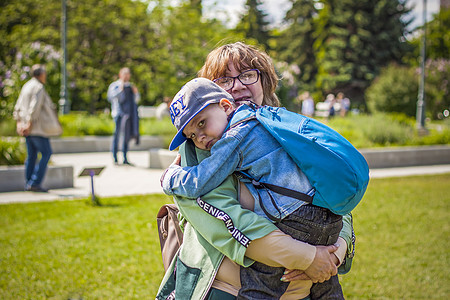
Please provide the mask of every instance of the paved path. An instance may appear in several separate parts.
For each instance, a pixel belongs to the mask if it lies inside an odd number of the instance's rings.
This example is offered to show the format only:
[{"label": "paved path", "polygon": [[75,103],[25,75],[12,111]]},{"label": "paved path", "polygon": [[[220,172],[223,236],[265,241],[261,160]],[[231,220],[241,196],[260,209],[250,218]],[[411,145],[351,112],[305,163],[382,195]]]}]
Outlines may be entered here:
[{"label": "paved path", "polygon": [[[74,188],[51,190],[47,193],[19,192],[14,192],[0,193],[0,203],[32,202],[62,200],[91,197],[91,188],[90,177],[78,177],[82,169],[86,167],[98,167],[105,166],[105,168],[99,176],[94,177],[94,184],[95,194],[100,197],[131,195],[158,193],[162,193],[159,180],[163,170],[159,169],[149,169],[149,151],[130,151],[128,156],[130,161],[135,166],[114,165],[111,154],[107,152],[102,152],[71,154],[54,154],[51,159],[52,163],[56,165],[69,165],[74,167]],[[428,166],[382,169],[371,169],[370,174],[371,178],[391,177],[429,174],[450,173],[450,165],[439,165],[435,166]]]},{"label": "paved path", "polygon": [[63,166],[68,165],[74,167],[74,188],[58,189],[53,189],[46,193],[20,192],[12,192],[0,193],[0,203],[45,201],[51,201],[91,197],[91,184],[89,176],[80,177],[78,176],[85,167],[99,167],[106,166],[100,175],[94,177],[94,191],[97,196],[102,197],[143,194],[156,193],[162,193],[159,180],[163,170],[148,168],[149,162],[149,151],[130,151],[128,154],[128,159],[135,166],[119,165],[114,165],[111,153],[107,152],[80,153],[74,154],[56,154],[52,155],[51,160],[54,165],[59,165]]}]

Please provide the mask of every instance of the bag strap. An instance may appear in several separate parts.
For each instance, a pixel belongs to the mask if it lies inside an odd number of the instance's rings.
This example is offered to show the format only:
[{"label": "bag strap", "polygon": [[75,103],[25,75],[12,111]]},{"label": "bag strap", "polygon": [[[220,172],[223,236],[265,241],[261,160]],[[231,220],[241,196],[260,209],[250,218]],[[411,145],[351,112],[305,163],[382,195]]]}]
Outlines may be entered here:
[{"label": "bag strap", "polygon": [[273,205],[278,212],[279,216],[280,217],[276,217],[269,213],[265,207],[262,201],[261,195],[258,192],[258,200],[261,208],[268,218],[273,221],[277,223],[281,222],[281,212],[271,194],[268,190],[270,190],[276,193],[303,201],[303,202],[312,203],[313,197],[301,192],[290,189],[276,185],[271,184],[267,183],[262,183],[255,180],[245,173],[243,172],[235,172],[235,175],[240,179],[244,178],[250,180],[253,186],[257,189],[265,189]]}]

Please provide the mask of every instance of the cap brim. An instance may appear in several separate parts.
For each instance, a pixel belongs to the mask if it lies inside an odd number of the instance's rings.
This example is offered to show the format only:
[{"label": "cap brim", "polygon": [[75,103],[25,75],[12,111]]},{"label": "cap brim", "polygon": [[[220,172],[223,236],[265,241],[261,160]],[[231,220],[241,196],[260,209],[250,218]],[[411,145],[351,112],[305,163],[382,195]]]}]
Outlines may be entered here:
[{"label": "cap brim", "polygon": [[169,145],[169,150],[172,151],[174,150],[187,140],[188,139],[184,136],[183,131],[187,124],[199,113],[203,110],[210,104],[214,103],[218,103],[215,99],[214,101],[210,101],[206,103],[192,116],[186,121],[184,126],[179,130],[172,140],[170,146]]},{"label": "cap brim", "polygon": [[170,147],[169,145],[169,150],[172,151],[176,149],[178,147],[184,142],[187,140],[187,139],[182,132],[184,128],[177,133],[171,142]]}]

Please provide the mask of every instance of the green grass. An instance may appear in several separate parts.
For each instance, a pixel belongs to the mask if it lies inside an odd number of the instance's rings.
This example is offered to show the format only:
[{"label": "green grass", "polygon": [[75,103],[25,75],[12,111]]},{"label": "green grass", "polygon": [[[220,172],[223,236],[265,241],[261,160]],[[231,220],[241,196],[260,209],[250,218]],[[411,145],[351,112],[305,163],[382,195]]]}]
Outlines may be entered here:
[{"label": "green grass", "polygon": [[357,252],[351,272],[341,277],[341,281],[347,299],[448,299],[450,295],[450,278],[446,271],[450,264],[450,239],[450,174],[444,175],[384,179],[371,179],[367,193],[363,200],[354,211],[354,225],[357,237]]},{"label": "green grass", "polygon": [[[153,299],[163,274],[156,225],[156,213],[161,205],[171,200],[162,194],[141,196],[101,199],[103,207],[94,207],[86,200],[0,205],[0,299]],[[354,220],[357,237],[357,252],[351,272],[340,278],[347,299],[447,299],[450,295],[450,280],[446,270],[450,266],[449,235],[450,174],[443,175],[381,179],[372,179],[365,197],[354,213]]]},{"label": "green grass", "polygon": [[85,201],[71,201],[44,203],[4,205],[0,206],[0,299],[153,299],[163,274],[163,270],[156,224],[156,214],[161,204],[171,202],[166,195],[151,195],[146,196],[100,199],[104,206],[98,207],[87,205]]}]

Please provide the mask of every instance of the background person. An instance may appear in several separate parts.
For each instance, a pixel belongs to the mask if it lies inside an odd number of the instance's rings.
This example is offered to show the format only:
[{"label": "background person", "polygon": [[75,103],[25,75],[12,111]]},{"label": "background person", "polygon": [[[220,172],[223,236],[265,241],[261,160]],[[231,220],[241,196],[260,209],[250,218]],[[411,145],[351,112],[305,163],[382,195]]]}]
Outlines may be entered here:
[{"label": "background person", "polygon": [[334,94],[331,94],[331,93],[327,95],[325,101],[323,101],[329,105],[329,109],[328,118],[332,118],[334,117],[336,113],[335,104],[337,103]]},{"label": "background person", "polygon": [[343,92],[339,92],[337,95],[337,102],[340,103],[340,115],[341,117],[345,117],[350,109],[350,99],[346,97],[345,96]]},{"label": "background person", "polygon": [[[47,108],[54,109],[54,105],[46,91],[44,85],[46,82],[47,75],[43,65],[33,65],[31,71],[32,77],[22,88],[14,109],[14,117],[17,121],[17,130],[19,135],[25,137],[27,150],[27,157],[25,161],[25,190],[37,192],[48,192],[41,185],[46,173],[48,163],[52,154],[52,150],[49,139],[49,135],[45,130],[48,119],[42,117],[43,111]],[[36,164],[38,153],[42,153],[38,164]]]},{"label": "background person", "polygon": [[313,117],[315,108],[315,104],[313,99],[308,91],[306,91],[299,96],[302,104],[301,113],[306,116],[311,117]]},{"label": "background person", "polygon": [[137,145],[139,142],[139,121],[137,105],[140,99],[140,95],[136,87],[130,82],[131,74],[130,69],[125,67],[119,71],[119,79],[110,84],[107,94],[108,101],[111,103],[111,114],[115,122],[115,130],[113,138],[112,149],[114,163],[118,165],[118,158],[117,156],[119,140],[121,137],[122,139],[123,165],[131,165],[127,157],[128,147],[130,139],[135,139]]}]

